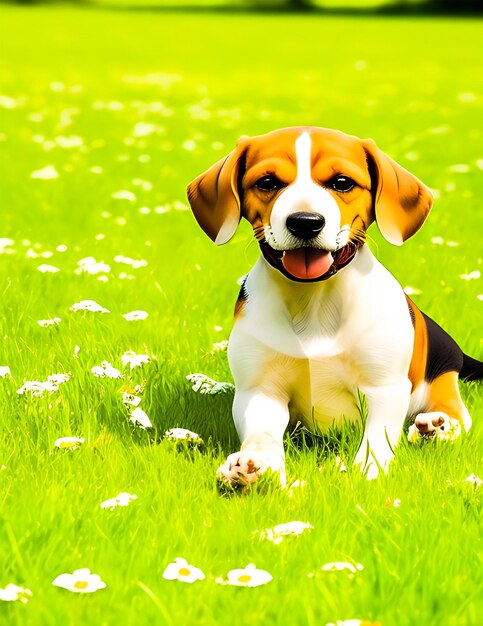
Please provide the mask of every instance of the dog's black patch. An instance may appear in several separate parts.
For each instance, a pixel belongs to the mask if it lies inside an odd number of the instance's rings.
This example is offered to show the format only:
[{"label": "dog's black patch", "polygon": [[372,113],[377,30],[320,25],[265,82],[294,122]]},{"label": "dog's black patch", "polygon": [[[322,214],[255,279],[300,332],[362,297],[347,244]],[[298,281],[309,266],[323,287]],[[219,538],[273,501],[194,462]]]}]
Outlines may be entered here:
[{"label": "dog's black patch", "polygon": [[416,317],[413,309],[411,305],[411,302],[408,297],[407,300],[407,304],[409,311],[410,316],[413,328],[415,328],[416,324]]},{"label": "dog's black patch", "polygon": [[247,276],[245,276],[242,283],[235,306],[235,317],[239,314],[243,308],[244,305],[248,299],[248,292],[246,286]]},{"label": "dog's black patch", "polygon": [[431,382],[443,374],[450,372],[455,372],[460,373],[463,367],[463,353],[454,339],[435,322],[421,311],[426,324],[428,339],[428,349],[425,379],[427,382]]}]

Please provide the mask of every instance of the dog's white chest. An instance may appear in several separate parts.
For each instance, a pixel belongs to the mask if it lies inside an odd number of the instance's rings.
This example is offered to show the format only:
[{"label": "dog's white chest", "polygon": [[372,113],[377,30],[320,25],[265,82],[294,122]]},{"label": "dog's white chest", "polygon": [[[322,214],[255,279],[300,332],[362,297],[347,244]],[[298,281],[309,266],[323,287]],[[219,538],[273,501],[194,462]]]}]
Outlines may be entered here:
[{"label": "dog's white chest", "polygon": [[314,416],[320,427],[340,421],[360,419],[359,404],[359,389],[391,383],[393,376],[407,376],[411,352],[413,332],[403,292],[392,276],[374,260],[369,250],[361,250],[351,266],[325,283],[299,288],[275,281],[267,268],[258,264],[250,275],[247,284],[248,299],[246,311],[237,322],[231,341],[230,362],[234,376],[247,387],[261,387],[270,395],[277,394],[281,388],[287,389],[292,417],[308,421]]}]

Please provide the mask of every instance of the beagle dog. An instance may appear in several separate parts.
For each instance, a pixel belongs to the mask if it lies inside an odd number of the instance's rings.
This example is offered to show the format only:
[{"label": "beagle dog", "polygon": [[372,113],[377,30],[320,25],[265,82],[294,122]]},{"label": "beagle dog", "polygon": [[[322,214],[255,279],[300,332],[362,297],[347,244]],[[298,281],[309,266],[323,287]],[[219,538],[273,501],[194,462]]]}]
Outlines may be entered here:
[{"label": "beagle dog", "polygon": [[377,260],[365,244],[367,229],[375,220],[384,238],[398,246],[420,229],[432,207],[433,195],[422,182],[387,156],[375,143],[334,130],[315,127],[292,127],[253,137],[242,137],[233,151],[188,185],[188,199],[198,224],[218,246],[232,238],[242,216],[250,222],[262,253],[243,282],[235,308],[235,324],[229,340],[228,356],[236,388],[232,414],[241,442],[241,450],[229,456],[216,475],[220,480],[233,485],[252,484],[267,468],[279,473],[281,484],[286,484],[283,436],[289,424],[299,421],[322,429],[345,420],[361,420],[360,394],[366,397],[367,417],[363,437],[354,461],[370,479],[387,470],[407,417],[413,417],[420,434],[429,435],[455,426],[469,430],[472,421],[458,390],[458,377],[473,380],[483,378],[483,363],[464,355],[452,338],[409,300],[394,277]]}]

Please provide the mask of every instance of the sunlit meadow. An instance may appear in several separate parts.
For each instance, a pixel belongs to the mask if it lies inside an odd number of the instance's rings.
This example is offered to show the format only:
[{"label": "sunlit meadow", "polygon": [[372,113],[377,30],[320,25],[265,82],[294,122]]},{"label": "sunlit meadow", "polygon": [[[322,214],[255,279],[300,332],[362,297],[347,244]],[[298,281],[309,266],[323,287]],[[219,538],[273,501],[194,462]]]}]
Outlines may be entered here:
[{"label": "sunlit meadow", "polygon": [[[265,487],[243,497],[221,497],[213,478],[217,466],[238,444],[229,413],[234,390],[225,352],[240,277],[248,271],[258,252],[245,225],[229,245],[218,249],[198,230],[183,195],[187,182],[230,150],[239,136],[296,124],[328,125],[375,141],[436,191],[436,208],[422,231],[402,248],[392,248],[371,228],[371,246],[424,311],[441,323],[469,353],[482,358],[483,302],[481,216],[483,145],[482,23],[476,21],[196,14],[3,7],[1,88],[0,357],[0,488],[0,623],[10,626],[137,624],[223,626],[227,624],[322,625],[357,620],[389,626],[479,626],[483,616],[480,554],[482,384],[465,385],[463,393],[475,423],[470,434],[449,445],[436,441],[412,446],[404,436],[390,475],[370,484],[349,468],[360,434],[352,430],[320,439],[300,432],[287,443],[290,490]],[[180,438],[174,428],[191,429],[192,435]]]}]

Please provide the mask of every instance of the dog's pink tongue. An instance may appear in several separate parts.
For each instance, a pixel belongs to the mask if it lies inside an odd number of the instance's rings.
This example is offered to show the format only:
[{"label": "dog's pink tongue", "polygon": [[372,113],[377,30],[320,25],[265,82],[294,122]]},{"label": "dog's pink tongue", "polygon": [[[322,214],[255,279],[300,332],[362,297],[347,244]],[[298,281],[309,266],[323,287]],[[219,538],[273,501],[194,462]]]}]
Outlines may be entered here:
[{"label": "dog's pink tongue", "polygon": [[331,253],[327,251],[310,248],[301,248],[299,249],[285,251],[282,258],[282,263],[286,271],[295,277],[301,279],[313,279],[318,278],[327,272],[333,263],[333,258]]}]

